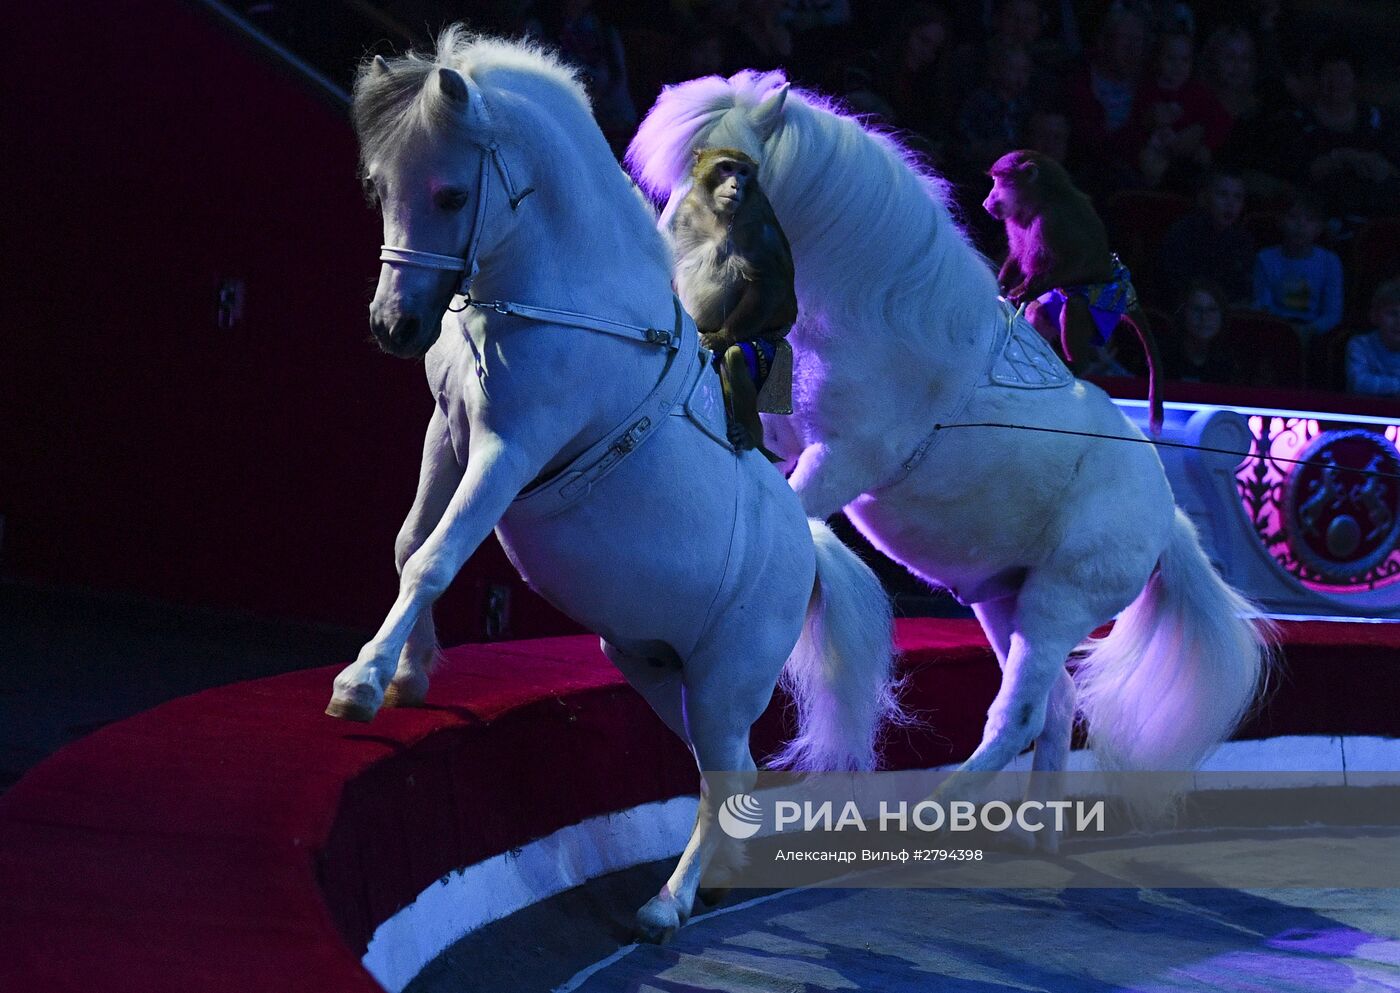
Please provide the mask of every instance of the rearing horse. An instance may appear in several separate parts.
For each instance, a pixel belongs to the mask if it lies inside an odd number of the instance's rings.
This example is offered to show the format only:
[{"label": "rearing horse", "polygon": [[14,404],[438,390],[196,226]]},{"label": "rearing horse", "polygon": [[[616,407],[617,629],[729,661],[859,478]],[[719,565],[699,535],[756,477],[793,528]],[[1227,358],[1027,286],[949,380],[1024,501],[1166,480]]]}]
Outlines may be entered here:
[{"label": "rearing horse", "polygon": [[336,680],[328,714],[369,721],[381,704],[421,703],[436,650],[431,605],[493,528],[520,573],[553,604],[603,638],[604,651],[671,729],[690,745],[703,775],[697,826],[668,884],[637,915],[643,936],[661,940],[689,915],[706,864],[734,867],[739,854],[714,822],[719,803],[751,786],[756,771],[747,738],[782,673],[798,704],[800,733],[779,758],[800,769],[871,767],[881,724],[897,712],[891,691],[891,620],[888,602],[873,574],[819,522],[809,522],[784,478],[755,451],[735,452],[727,440],[717,375],[671,290],[668,253],[645,201],[615,163],[573,72],[534,47],[475,37],[453,27],[441,35],[434,54],[373,59],[358,72],[353,109],[367,184],[382,208],[385,244],[370,325],[383,350],[405,358],[423,356],[436,407],[428,427],[417,494],[396,546],[400,594],[379,631]]},{"label": "rearing horse", "polygon": [[[640,183],[673,206],[685,195],[686,166],[697,147],[737,147],[760,163],[760,179],[793,248],[801,317],[788,338],[794,349],[794,414],[764,419],[770,447],[792,461],[791,483],[809,516],[823,519],[843,509],[876,547],[934,584],[948,587],[973,608],[1005,672],[979,747],[963,767],[967,771],[999,770],[1034,741],[1034,769],[1054,773],[1066,764],[1077,703],[1099,757],[1114,768],[1190,769],[1233,729],[1254,701],[1267,668],[1267,622],[1212,569],[1189,519],[1175,506],[1161,463],[1141,435],[1098,387],[1075,380],[1034,330],[999,299],[993,273],[952,219],[943,182],[886,135],[868,129],[817,95],[790,90],[783,74],[746,71],[727,79],[711,76],[666,88],[640,127],[627,158]],[[1119,620],[1110,636],[1087,643],[1073,680],[1066,670],[1067,656],[1115,613]]]}]

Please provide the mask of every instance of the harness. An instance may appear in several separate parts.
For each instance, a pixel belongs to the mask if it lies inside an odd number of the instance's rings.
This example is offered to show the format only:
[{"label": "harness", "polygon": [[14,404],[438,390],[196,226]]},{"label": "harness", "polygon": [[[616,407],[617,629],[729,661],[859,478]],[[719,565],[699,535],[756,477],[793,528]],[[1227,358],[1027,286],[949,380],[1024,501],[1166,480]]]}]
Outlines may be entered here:
[{"label": "harness", "polygon": [[[983,373],[972,382],[945,420],[956,424],[979,389],[989,387],[1029,390],[1057,389],[1072,385],[1074,378],[1050,345],[1023,316],[1024,307],[1014,307],[1004,299],[999,299],[1001,318],[983,360]],[[943,424],[939,423],[925,436],[895,472],[869,492],[877,492],[903,481],[925,460],[943,433]]]},{"label": "harness", "polygon": [[[448,308],[457,313],[470,307],[537,322],[569,326],[594,331],[666,349],[671,354],[665,371],[652,391],[622,423],[548,479],[518,495],[510,513],[515,517],[538,518],[558,514],[578,500],[651,436],[679,403],[685,403],[681,410],[717,442],[731,450],[722,420],[716,432],[710,403],[704,403],[706,372],[717,388],[718,377],[711,372],[708,362],[696,362],[709,351],[699,348],[696,327],[673,294],[675,317],[673,328],[652,328],[582,313],[503,300],[482,301],[472,298],[470,289],[479,270],[478,255],[489,202],[492,165],[514,212],[535,188],[517,189],[496,141],[471,139],[481,150],[477,204],[462,254],[457,256],[421,251],[404,246],[381,245],[380,261],[389,264],[463,273],[455,294],[463,298],[462,308]],[[489,120],[481,95],[473,87],[469,94],[479,119]]]},{"label": "harness", "polygon": [[1099,334],[1099,345],[1106,344],[1123,316],[1138,306],[1138,298],[1128,269],[1115,252],[1111,257],[1112,273],[1109,281],[1050,289],[1037,300],[1052,320],[1058,323],[1060,311],[1072,296],[1082,297],[1088,303],[1091,315]]}]

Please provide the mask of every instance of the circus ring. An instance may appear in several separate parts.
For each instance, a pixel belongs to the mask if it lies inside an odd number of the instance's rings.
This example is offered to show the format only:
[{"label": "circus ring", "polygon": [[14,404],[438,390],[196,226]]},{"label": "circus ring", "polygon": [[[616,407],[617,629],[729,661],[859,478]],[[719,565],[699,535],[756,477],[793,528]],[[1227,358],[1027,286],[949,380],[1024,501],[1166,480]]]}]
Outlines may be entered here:
[{"label": "circus ring", "polygon": [[[692,823],[696,777],[688,755],[621,680],[588,637],[471,645],[451,650],[424,709],[384,711],[370,726],[347,725],[320,714],[335,666],[238,684],[176,700],[88,736],[39,766],[0,799],[0,989],[30,991],[555,989],[917,988],[941,974],[944,989],[1191,989],[1198,956],[1265,989],[1312,989],[1395,989],[1400,964],[1395,891],[1301,901],[1226,891],[1185,906],[1110,890],[1071,901],[955,891],[905,891],[894,911],[870,890],[805,890],[759,896],[737,892],[709,916],[698,916],[665,948],[626,947],[629,914],[659,877],[654,862],[674,856]],[[1284,624],[1288,677],[1264,714],[1216,758],[1243,768],[1277,763],[1337,773],[1400,767],[1393,700],[1400,699],[1400,628],[1387,624],[1294,622]],[[994,660],[973,621],[917,619],[899,623],[912,704],[932,716],[934,727],[904,734],[890,745],[891,766],[928,766],[954,761],[971,750],[999,677]],[[1145,985],[1071,979],[1069,962],[1115,945]],[[783,710],[776,702],[754,733],[758,753],[782,734]]]}]

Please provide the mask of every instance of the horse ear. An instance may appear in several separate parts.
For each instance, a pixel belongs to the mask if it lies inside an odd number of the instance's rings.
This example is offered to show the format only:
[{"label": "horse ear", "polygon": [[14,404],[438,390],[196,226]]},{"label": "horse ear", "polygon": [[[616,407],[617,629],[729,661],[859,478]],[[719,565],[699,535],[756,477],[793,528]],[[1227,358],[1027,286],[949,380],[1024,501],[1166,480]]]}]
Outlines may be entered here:
[{"label": "horse ear", "polygon": [[450,102],[466,105],[470,102],[470,91],[467,83],[460,73],[450,68],[441,67],[436,70],[435,77],[440,94]]},{"label": "horse ear", "polygon": [[765,142],[776,132],[783,122],[783,107],[791,84],[785,83],[758,104],[751,115],[752,125],[760,140]]},{"label": "horse ear", "polygon": [[391,74],[391,70],[387,62],[382,55],[375,55],[372,61],[371,68],[372,74],[377,77],[387,76]]}]

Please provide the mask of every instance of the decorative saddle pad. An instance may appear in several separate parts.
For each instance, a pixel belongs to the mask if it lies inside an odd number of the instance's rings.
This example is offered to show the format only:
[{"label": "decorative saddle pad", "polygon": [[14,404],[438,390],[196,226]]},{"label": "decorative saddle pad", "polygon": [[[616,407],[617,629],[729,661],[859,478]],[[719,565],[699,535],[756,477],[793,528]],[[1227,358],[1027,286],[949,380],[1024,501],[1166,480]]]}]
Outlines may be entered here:
[{"label": "decorative saddle pad", "polygon": [[1053,289],[1042,295],[1037,301],[1052,320],[1058,322],[1061,309],[1071,296],[1081,296],[1088,302],[1091,314],[1099,334],[1098,345],[1106,344],[1123,315],[1138,306],[1138,298],[1131,280],[1131,273],[1115,253],[1111,255],[1113,270],[1111,279],[1105,282]]},{"label": "decorative saddle pad", "polygon": [[1003,340],[993,358],[989,377],[994,385],[1024,389],[1046,389],[1063,387],[1073,383],[1073,377],[1052,347],[1025,318],[1018,314],[1007,321]]},{"label": "decorative saddle pad", "polygon": [[757,401],[758,410],[762,412],[787,415],[792,413],[792,383],[793,355],[791,346],[784,340],[755,339],[748,341],[742,341],[737,344],[745,358],[749,374],[758,392]]}]

